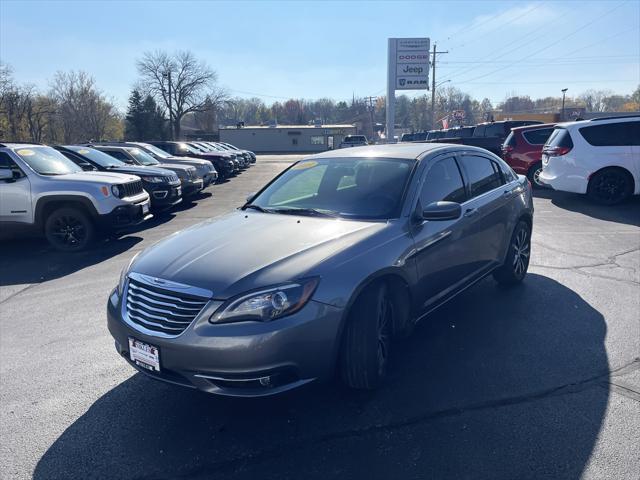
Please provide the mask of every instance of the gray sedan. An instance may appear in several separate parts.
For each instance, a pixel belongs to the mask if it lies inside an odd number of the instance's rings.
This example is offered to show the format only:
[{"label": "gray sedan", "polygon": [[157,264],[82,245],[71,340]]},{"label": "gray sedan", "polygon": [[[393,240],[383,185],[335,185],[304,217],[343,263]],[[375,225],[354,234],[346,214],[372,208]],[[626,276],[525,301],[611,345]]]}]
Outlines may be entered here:
[{"label": "gray sedan", "polygon": [[120,354],[135,368],[157,379],[218,394],[248,396],[275,394],[317,380],[332,379],[336,370],[349,387],[373,390],[384,380],[393,338],[409,334],[416,322],[469,286],[491,273],[500,284],[516,284],[524,279],[529,263],[533,209],[530,185],[525,177],[519,177],[500,158],[480,148],[442,144],[398,144],[355,148],[317,154],[293,164],[233,213],[202,223],[171,236],[139,254],[122,273],[120,282],[108,299],[108,326]]}]

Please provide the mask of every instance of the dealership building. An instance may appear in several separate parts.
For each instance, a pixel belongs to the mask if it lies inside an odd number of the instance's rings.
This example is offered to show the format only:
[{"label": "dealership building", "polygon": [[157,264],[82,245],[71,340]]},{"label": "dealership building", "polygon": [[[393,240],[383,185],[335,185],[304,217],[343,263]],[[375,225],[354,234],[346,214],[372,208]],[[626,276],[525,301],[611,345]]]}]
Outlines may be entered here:
[{"label": "dealership building", "polygon": [[357,129],[356,125],[338,124],[336,125],[286,125],[264,126],[250,126],[238,128],[220,128],[219,133],[220,141],[232,144],[240,148],[249,150],[259,153],[293,153],[298,152],[303,153],[320,152],[337,148],[346,135],[357,134]]}]

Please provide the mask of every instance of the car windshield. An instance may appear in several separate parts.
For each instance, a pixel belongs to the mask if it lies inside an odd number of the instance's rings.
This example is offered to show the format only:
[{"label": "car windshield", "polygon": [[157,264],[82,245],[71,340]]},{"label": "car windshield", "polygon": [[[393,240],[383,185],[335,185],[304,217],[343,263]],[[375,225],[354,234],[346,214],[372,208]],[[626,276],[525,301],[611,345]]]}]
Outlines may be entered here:
[{"label": "car windshield", "polygon": [[171,155],[167,152],[153,145],[148,144],[144,144],[144,149],[150,152],[154,155],[160,158],[169,158]]},{"label": "car windshield", "polygon": [[66,146],[64,147],[78,154],[92,162],[103,168],[110,168],[121,167],[125,165],[125,163],[101,151],[91,148],[79,146]]},{"label": "car windshield", "polygon": [[137,148],[132,148],[127,150],[135,159],[138,164],[146,166],[152,166],[157,165],[160,163],[150,155]]},{"label": "car windshield", "polygon": [[42,175],[59,175],[82,172],[83,170],[74,163],[59,152],[51,147],[39,146],[29,146],[31,147],[19,148],[14,149],[15,153],[36,172]]},{"label": "car windshield", "polygon": [[184,144],[191,153],[205,153],[206,151],[204,148],[195,144],[190,144]]},{"label": "car windshield", "polygon": [[280,176],[251,201],[250,205],[257,209],[271,213],[336,216],[360,219],[387,219],[399,216],[404,191],[414,164],[413,160],[357,158],[333,158],[329,159],[305,160],[295,164]]}]

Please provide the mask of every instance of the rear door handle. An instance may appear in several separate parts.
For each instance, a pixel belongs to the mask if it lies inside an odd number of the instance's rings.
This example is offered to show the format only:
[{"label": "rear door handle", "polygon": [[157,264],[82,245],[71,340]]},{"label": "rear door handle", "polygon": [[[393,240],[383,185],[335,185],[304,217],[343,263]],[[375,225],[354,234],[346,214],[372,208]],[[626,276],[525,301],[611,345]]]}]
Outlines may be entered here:
[{"label": "rear door handle", "polygon": [[478,209],[477,208],[473,208],[471,209],[467,209],[464,214],[464,217],[471,217],[477,214],[478,213]]}]

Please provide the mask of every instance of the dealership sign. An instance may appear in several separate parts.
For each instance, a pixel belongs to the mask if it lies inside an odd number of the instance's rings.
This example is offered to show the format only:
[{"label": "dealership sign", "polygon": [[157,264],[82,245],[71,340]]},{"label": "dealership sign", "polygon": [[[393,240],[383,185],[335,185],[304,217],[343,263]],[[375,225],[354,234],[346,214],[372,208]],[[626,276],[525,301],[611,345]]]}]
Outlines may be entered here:
[{"label": "dealership sign", "polygon": [[430,58],[430,38],[388,38],[388,67],[387,90],[387,110],[386,127],[387,141],[394,142],[393,134],[395,115],[395,90],[428,90]]},{"label": "dealership sign", "polygon": [[427,38],[401,38],[397,39],[390,39],[390,46],[394,51],[394,55],[389,57],[393,64],[388,66],[391,72],[395,72],[395,81],[394,85],[396,90],[411,90],[428,89],[429,57],[430,40]]}]

